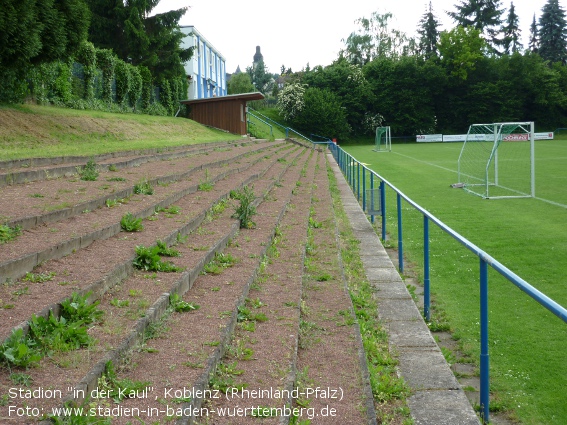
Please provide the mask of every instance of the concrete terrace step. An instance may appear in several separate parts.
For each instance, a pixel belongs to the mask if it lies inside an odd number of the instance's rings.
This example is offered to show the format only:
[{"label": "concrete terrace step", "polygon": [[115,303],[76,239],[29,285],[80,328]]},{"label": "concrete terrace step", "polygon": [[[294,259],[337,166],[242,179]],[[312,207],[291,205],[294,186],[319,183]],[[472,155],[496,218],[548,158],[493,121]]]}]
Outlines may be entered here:
[{"label": "concrete terrace step", "polygon": [[[85,294],[92,291],[94,299],[99,297],[118,282],[131,274],[133,270],[132,266],[133,254],[126,254],[125,260],[115,264],[111,261],[106,265],[107,269],[103,276],[99,279],[87,285],[83,282],[82,288],[78,293]],[[197,228],[204,218],[208,209],[214,205],[222,198],[228,196],[228,190],[220,195],[211,194],[215,199],[211,198],[208,204],[200,213],[196,213],[189,222],[184,222],[181,226],[173,224],[173,228],[167,234],[157,238],[169,243],[175,241],[178,235],[183,236]],[[238,185],[245,185],[257,180],[262,176],[275,164],[281,165],[277,160],[278,156],[275,156],[268,167],[264,166],[260,168],[259,173],[243,175],[237,179],[232,178],[230,189],[237,189]],[[34,313],[47,317],[50,311],[54,311],[57,314],[61,300],[57,300],[56,303],[47,305],[40,311]],[[14,315],[18,310],[2,310],[1,315]],[[26,320],[18,326],[27,331],[28,326],[27,317],[20,320]],[[290,161],[302,152],[298,151],[292,154]],[[150,235],[150,239],[155,240],[155,236]],[[94,253],[85,253],[85,255],[94,255]],[[44,267],[49,268],[49,264],[44,264]],[[67,258],[71,259],[74,255]],[[191,199],[187,200],[191,203]],[[5,323],[9,323],[6,319]]]},{"label": "concrete terrace step", "polygon": [[[129,197],[133,192],[134,184],[126,184],[122,189],[117,192],[100,196],[94,196],[90,200],[83,202],[73,202],[72,206],[57,209],[44,213],[29,215],[29,211],[23,211],[19,216],[13,217],[4,220],[6,224],[13,227],[18,226],[25,230],[40,225],[54,222],[80,214],[86,210],[93,210],[105,206],[106,199],[113,198],[117,199]],[[205,168],[216,168],[228,164],[228,160],[212,161],[206,162],[201,159],[201,163],[184,172],[171,173],[150,179],[148,182],[153,185],[158,184],[166,184],[179,179],[186,178],[195,173]],[[161,160],[168,160],[172,158],[160,158],[152,155],[145,157],[138,157],[132,160],[122,168],[131,168]],[[266,146],[272,145],[277,146],[278,144],[269,143],[255,147],[256,143],[250,142],[246,150],[230,160],[234,161],[253,152],[259,152]],[[203,149],[193,150],[186,152],[182,152],[176,157],[182,159],[189,156],[207,154],[217,148],[210,149]],[[4,198],[11,196],[21,196],[18,192],[22,190],[16,187],[14,189],[6,188]],[[27,184],[26,188],[31,187],[32,192],[34,185]]]},{"label": "concrete terrace step", "polygon": [[[185,146],[177,148],[159,148],[140,151],[127,151],[91,156],[71,156],[47,158],[30,158],[7,161],[0,161],[0,187],[50,179],[77,174],[77,167],[82,167],[90,160],[94,160],[102,171],[108,171],[109,167],[113,166],[117,169],[128,167],[137,166],[150,161],[173,159],[212,151],[216,149],[229,148],[238,145],[247,145],[255,142],[245,139],[240,141],[220,142]],[[14,170],[9,172],[6,170]]]},{"label": "concrete terrace step", "polygon": [[[225,270],[224,279],[232,279],[235,283],[220,292],[221,295],[230,288],[235,297],[224,302],[209,291],[205,291],[211,300],[205,304],[203,295],[198,296],[202,307],[198,312],[185,315],[179,314],[178,319],[191,320],[199,317],[198,314],[209,308],[226,308],[217,304],[229,302],[232,306],[232,313],[228,319],[222,319],[223,325],[220,330],[220,343],[209,350],[209,356],[204,370],[196,369],[192,375],[195,379],[194,386],[198,387],[208,384],[209,373],[215,366],[229,340],[237,318],[238,306],[244,302],[249,287],[261,262],[277,224],[285,212],[293,188],[299,172],[298,167],[287,167],[281,178],[286,180],[277,185],[266,180],[260,191],[265,194],[271,185],[277,193],[269,203],[267,198],[259,207],[258,228],[251,231],[241,230],[238,235],[242,245],[253,244],[259,250],[256,255],[241,259],[241,266]],[[218,281],[218,277],[211,275],[199,275],[199,271],[207,261],[203,259],[196,268],[186,271],[176,284],[153,305],[146,316],[138,322],[132,332],[131,336],[125,339],[123,344],[97,364],[75,388],[80,389],[93,389],[98,383],[98,378],[103,371],[105,361],[112,359],[117,364],[126,351],[139,341],[144,328],[159,318],[169,302],[169,293],[177,293],[181,295],[187,292],[186,297],[199,291],[199,284],[195,289],[193,282]],[[158,354],[139,351],[134,352],[134,363],[142,363],[147,356],[154,365],[156,361],[151,359],[168,349],[155,341],[160,348]],[[202,331],[193,335],[191,339],[219,339],[214,335],[219,333],[219,328],[215,322],[209,331],[210,335]],[[237,229],[233,228],[217,245],[216,250],[224,247]],[[232,244],[230,249],[234,251],[239,249],[237,241]],[[263,209],[264,205],[273,211],[268,214]],[[241,235],[244,233],[254,235],[254,239]],[[133,401],[125,400],[123,405],[128,406]],[[198,403],[199,399],[195,398],[191,403]],[[201,315],[199,320],[207,322]],[[191,280],[184,275],[193,276]],[[206,258],[210,260],[210,251]]]},{"label": "concrete terrace step", "polygon": [[[96,240],[107,239],[121,232],[119,215],[113,222],[100,226],[94,231],[82,234],[77,234],[70,238],[66,239],[64,229],[65,221],[63,221],[57,234],[48,234],[44,249],[26,253],[17,258],[0,261],[0,283],[9,280],[14,280],[22,276],[44,261],[60,258],[75,251],[86,247]],[[130,210],[136,218],[145,218],[151,216],[154,212],[156,207],[166,208],[174,203],[182,197],[197,191],[199,185],[189,182],[161,200],[157,197],[156,202],[138,211]],[[109,197],[105,196],[89,203],[96,204],[95,211],[87,216],[79,216],[88,223],[94,221],[98,223],[105,218],[99,219],[90,216],[107,215],[107,210],[98,210]],[[226,177],[231,173],[237,173],[241,172],[262,160],[261,156],[247,165],[232,168],[211,178],[211,184]],[[174,181],[181,181],[204,167],[202,165],[181,175],[173,175],[168,178]],[[206,164],[214,168],[237,160],[245,154],[227,160],[219,161],[212,164]],[[20,245],[26,245],[26,238],[37,238],[36,233],[23,234],[16,243]],[[132,188],[115,195],[119,198],[123,198],[132,195]],[[58,212],[60,220],[69,220],[65,212]],[[75,206],[72,210],[80,211],[86,205]],[[262,149],[259,153],[263,154],[266,149]],[[161,176],[160,180],[169,180]],[[52,240],[58,242],[49,242],[47,239]],[[76,212],[70,216],[75,217]]]}]

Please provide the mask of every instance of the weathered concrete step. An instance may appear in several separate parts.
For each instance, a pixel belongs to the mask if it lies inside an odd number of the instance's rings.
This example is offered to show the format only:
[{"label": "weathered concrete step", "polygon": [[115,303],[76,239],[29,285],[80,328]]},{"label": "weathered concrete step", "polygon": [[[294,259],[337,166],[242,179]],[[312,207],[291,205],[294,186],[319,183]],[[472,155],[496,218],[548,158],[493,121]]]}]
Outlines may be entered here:
[{"label": "weathered concrete step", "polygon": [[[312,396],[303,398],[315,412],[321,412],[331,401],[337,419],[344,422],[373,425],[377,423],[369,372],[359,324],[353,307],[343,266],[336,219],[337,214],[333,207],[324,155],[320,167],[324,172],[318,174],[313,195],[312,214],[312,222],[318,224],[310,229],[312,239],[308,243],[314,245],[314,254],[310,256],[305,269],[302,296],[302,322],[311,324],[305,331],[298,355],[297,370],[302,373],[301,379],[303,386],[327,388],[344,391],[344,399],[325,399]],[[323,359],[320,353],[325,353]]]},{"label": "weathered concrete step", "polygon": [[[44,224],[52,223],[75,216],[86,210],[92,211],[100,207],[104,207],[107,199],[112,198],[117,199],[126,198],[132,195],[134,190],[134,185],[126,187],[109,195],[100,196],[85,202],[81,202],[70,207],[62,208],[49,212],[25,216],[11,218],[4,223],[12,227],[18,226],[23,230],[29,229]],[[200,164],[182,173],[174,173],[150,179],[148,182],[153,185],[160,184],[166,184],[178,180],[186,178],[199,171],[208,168],[217,168],[238,160],[253,152],[259,153],[267,147],[277,147],[277,144],[272,144],[250,149],[229,159],[208,162]]]},{"label": "weathered concrete step", "polygon": [[[109,166],[113,166],[117,169],[128,167],[138,166],[147,162],[171,159],[213,151],[220,148],[253,143],[247,139],[242,141],[210,143],[211,144],[190,145],[176,149],[167,148],[136,151],[117,152],[89,157],[83,156],[72,156],[48,158],[30,158],[0,162],[0,170],[19,169],[12,172],[0,172],[0,187],[50,179],[77,174],[77,167],[82,167],[90,160],[94,160],[99,167],[99,171],[108,171]],[[123,160],[115,161],[119,158]]]},{"label": "weathered concrete step", "polygon": [[[113,355],[105,358],[107,361],[111,356],[116,362],[121,357],[134,342],[138,340],[142,331],[139,327],[144,326],[141,322],[148,324],[150,313],[148,313],[148,319],[140,320],[133,331],[130,338],[127,338],[124,343],[119,349],[115,350]],[[98,378],[103,371],[105,362],[101,361],[81,382],[77,388],[95,388],[98,381]],[[170,293],[176,292],[182,294],[191,288],[193,280],[198,274],[195,269],[183,273],[189,277],[179,279],[179,284],[171,289]],[[152,307],[157,314],[151,313],[152,317],[157,320],[159,313],[164,311],[169,301],[169,293],[163,295]],[[276,222],[280,220],[284,213],[288,201],[284,199],[276,202],[281,206]],[[245,259],[248,261],[256,264],[256,268],[259,267],[261,255]],[[270,227],[262,226],[263,232],[273,236],[274,222]],[[237,229],[233,229],[233,231],[222,240],[216,247],[225,246],[227,241]],[[259,241],[254,241],[264,253],[269,244]],[[289,180],[287,184],[288,190],[291,193],[293,186],[293,180]],[[210,254],[214,251],[210,251],[207,257],[200,265],[201,269],[210,258]],[[228,339],[230,334],[230,324],[224,331]],[[233,328],[236,318],[236,313],[234,313],[229,321],[233,322],[232,326]],[[238,303],[244,302],[245,293],[239,298]],[[248,280],[248,286],[252,282],[255,272]],[[276,182],[274,181],[270,186],[274,186]],[[207,279],[206,275],[200,278]],[[291,167],[285,167],[289,171]],[[223,345],[219,343],[219,349]],[[286,172],[286,176],[290,173]],[[267,190],[262,190],[263,193]],[[242,270],[238,272],[241,274]]]},{"label": "weathered concrete step", "polygon": [[[85,248],[95,241],[109,238],[115,235],[121,231],[120,222],[118,220],[91,232],[73,237],[65,240],[61,240],[54,245],[48,245],[44,249],[26,254],[19,257],[6,261],[0,262],[0,283],[10,280],[14,280],[24,276],[27,272],[31,272],[35,266],[48,260],[57,259],[76,251]],[[156,207],[165,208],[173,204],[183,197],[195,192],[199,189],[197,184],[192,184],[156,203],[151,205],[140,211],[132,213],[137,218],[145,218],[151,216],[154,212]],[[234,167],[211,178],[211,184],[224,178],[233,173],[238,173],[242,172],[263,160],[263,158],[258,158],[247,165],[239,167]],[[22,235],[18,243],[23,244],[25,241],[25,235]],[[35,235],[31,234],[28,236],[35,239]]]},{"label": "weathered concrete step", "polygon": [[[93,300],[98,298],[110,288],[131,274],[133,270],[132,265],[133,256],[128,255],[126,259],[118,264],[112,265],[110,270],[97,281],[78,291],[82,295],[91,292],[91,297]],[[161,235],[160,239],[168,243],[172,243],[176,239],[178,234],[181,236],[185,236],[198,227],[205,217],[208,210],[211,208],[221,199],[228,196],[229,190],[212,199],[209,203],[209,206],[201,211],[198,215],[194,217],[188,222],[179,227],[177,226],[167,235]],[[246,177],[240,184],[245,185],[258,180],[275,164],[282,165],[275,159],[269,166],[264,168],[258,173]],[[52,310],[56,316],[59,314],[60,303],[64,300],[60,300],[45,307],[36,314],[47,318]],[[27,319],[19,324],[16,328],[20,328],[27,332],[29,327]],[[237,189],[237,180],[231,188],[232,189]],[[295,158],[301,155],[301,150],[296,152]],[[14,310],[11,313],[13,316]]]},{"label": "weathered concrete step", "polygon": [[[249,337],[255,339],[253,344],[246,344],[246,347],[254,351],[254,360],[236,360],[238,369],[243,372],[238,376],[251,389],[283,389],[291,393],[295,379],[295,366],[300,324],[299,319],[299,306],[301,302],[302,273],[313,182],[317,161],[317,153],[309,161],[297,183],[290,201],[293,205],[293,209],[283,216],[278,225],[279,242],[275,247],[277,254],[267,260],[264,272],[268,277],[264,283],[255,283],[255,288],[250,290],[247,296],[261,301],[265,305],[253,311],[266,314],[267,321],[255,324],[256,331]],[[272,405],[274,400],[267,398],[260,400],[252,398],[234,401],[209,398],[207,406],[211,410],[234,407],[235,403],[242,408],[256,406],[261,402],[262,406]],[[246,331],[238,330],[234,337],[240,343],[246,339]],[[222,417],[212,417],[213,422],[221,424],[232,418]],[[240,417],[239,423],[257,422],[257,418]],[[289,398],[275,400],[282,407],[291,403]],[[193,418],[188,416],[179,420],[177,424],[192,423]],[[264,423],[273,423],[277,418],[264,419]],[[195,400],[193,406],[203,402]],[[274,370],[282,371],[275,375]],[[232,358],[226,363],[233,363]]]}]

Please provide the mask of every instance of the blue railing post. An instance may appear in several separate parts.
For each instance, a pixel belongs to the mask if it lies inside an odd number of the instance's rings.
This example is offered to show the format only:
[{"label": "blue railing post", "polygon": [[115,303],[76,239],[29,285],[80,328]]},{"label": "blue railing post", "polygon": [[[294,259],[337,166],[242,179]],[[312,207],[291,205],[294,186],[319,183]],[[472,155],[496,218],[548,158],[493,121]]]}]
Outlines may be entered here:
[{"label": "blue railing post", "polygon": [[429,322],[431,318],[430,313],[430,266],[429,237],[429,221],[428,217],[424,214],[424,221],[423,225],[424,233],[424,315],[426,322]]},{"label": "blue railing post", "polygon": [[[375,204],[374,194],[374,190],[373,192],[374,186],[374,174],[372,171],[370,174],[370,187],[372,195],[372,199]],[[374,224],[374,215],[371,215],[371,223]],[[374,210],[374,204],[372,210]]]},{"label": "blue railing post", "polygon": [[381,203],[382,225],[382,240],[385,241],[386,239],[386,204],[385,187],[385,183],[382,179],[380,185],[380,195]]},{"label": "blue railing post", "polygon": [[349,154],[345,152],[345,164],[347,180],[347,181],[350,187],[351,185],[351,173],[350,160],[350,156]]},{"label": "blue railing post", "polygon": [[289,127],[286,127],[285,130],[285,135],[286,139],[289,138]]},{"label": "blue railing post", "polygon": [[398,192],[397,197],[397,207],[398,229],[398,253],[399,273],[403,273],[404,269],[403,256],[403,239],[402,234],[403,236],[402,229],[402,199],[400,194]]},{"label": "blue railing post", "polygon": [[487,424],[489,421],[489,354],[488,331],[488,265],[481,255],[480,260],[480,343],[481,347],[480,360],[480,413],[483,423]]},{"label": "blue railing post", "polygon": [[356,185],[357,197],[357,201],[360,201],[360,162],[357,161],[356,174],[357,172],[356,179]]},{"label": "blue railing post", "polygon": [[362,201],[363,211],[366,211],[366,178],[365,167],[363,167],[362,170]]},{"label": "blue railing post", "polygon": [[352,160],[353,162],[352,156],[349,155],[348,158],[348,167],[350,175],[350,188],[351,186],[353,193],[354,191],[354,167],[352,164]]}]

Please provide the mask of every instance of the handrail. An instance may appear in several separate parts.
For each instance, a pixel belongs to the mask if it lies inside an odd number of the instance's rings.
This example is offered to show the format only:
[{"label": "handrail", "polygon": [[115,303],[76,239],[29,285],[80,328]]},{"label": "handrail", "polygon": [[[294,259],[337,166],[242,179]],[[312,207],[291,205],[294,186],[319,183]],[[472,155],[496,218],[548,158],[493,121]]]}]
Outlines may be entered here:
[{"label": "handrail", "polygon": [[250,111],[254,111],[255,114],[262,116],[265,120],[270,122],[279,127],[283,130],[287,129],[285,128],[287,127],[282,124],[281,124],[267,116],[258,111],[253,108],[249,106],[248,105],[248,110]]},{"label": "handrail", "polygon": [[[489,420],[489,367],[488,322],[488,266],[492,267],[497,272],[567,324],[567,309],[531,285],[487,253],[454,230],[406,195],[389,181],[374,171],[368,168],[334,143],[328,143],[329,147],[336,161],[353,191],[360,200],[360,175],[362,170],[364,191],[366,180],[365,172],[370,172],[371,189],[375,178],[380,179],[380,191],[382,218],[382,240],[386,239],[385,186],[389,187],[397,194],[398,204],[397,209],[398,231],[398,255],[400,272],[403,272],[403,253],[401,221],[402,209],[400,205],[402,199],[423,215],[424,237],[424,315],[426,320],[430,321],[429,245],[429,222],[433,223],[443,231],[452,237],[474,254],[479,257],[480,305],[480,396],[481,419],[487,424]],[[365,193],[363,193],[363,209],[365,206]],[[374,222],[373,214],[370,221]]]},{"label": "handrail", "polygon": [[[270,130],[270,136],[274,137],[273,136],[273,126],[267,122],[253,114],[249,111],[248,110],[247,114],[255,118],[261,122],[269,126]],[[251,123],[249,119],[248,121],[250,123]],[[253,122],[252,124],[254,124]]]},{"label": "handrail", "polygon": [[292,132],[296,134],[302,138],[312,143],[316,143],[310,139],[297,131],[290,127],[285,126],[282,124],[277,122],[261,113],[254,109],[250,107],[248,107],[249,112],[251,110],[265,118],[267,120],[271,122],[285,130],[285,135],[287,139],[289,137],[289,133]]}]

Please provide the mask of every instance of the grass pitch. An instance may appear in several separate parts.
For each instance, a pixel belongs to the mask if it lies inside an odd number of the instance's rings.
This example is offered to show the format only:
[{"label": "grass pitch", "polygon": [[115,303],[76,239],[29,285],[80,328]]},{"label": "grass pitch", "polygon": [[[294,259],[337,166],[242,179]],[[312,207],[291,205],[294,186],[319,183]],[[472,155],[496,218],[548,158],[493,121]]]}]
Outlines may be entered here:
[{"label": "grass pitch", "polygon": [[[394,145],[391,153],[375,153],[372,145],[345,147],[349,153],[378,173],[419,204],[538,289],[562,305],[567,306],[567,172],[567,140],[536,141],[536,198],[487,200],[449,186],[457,181],[457,159],[462,145],[458,143],[412,144]],[[494,271],[489,270],[489,318],[492,406],[505,409],[511,417],[527,424],[567,424],[567,404],[564,399],[564,390],[567,386],[567,365],[565,354],[567,343],[567,325]],[[465,352],[479,359],[479,259],[435,226],[430,225],[431,264],[431,286],[435,304],[449,323],[453,333],[459,339]],[[423,263],[423,217],[404,201],[403,206],[404,254],[421,270]],[[387,189],[387,229],[393,240],[397,238],[395,192]]]}]

